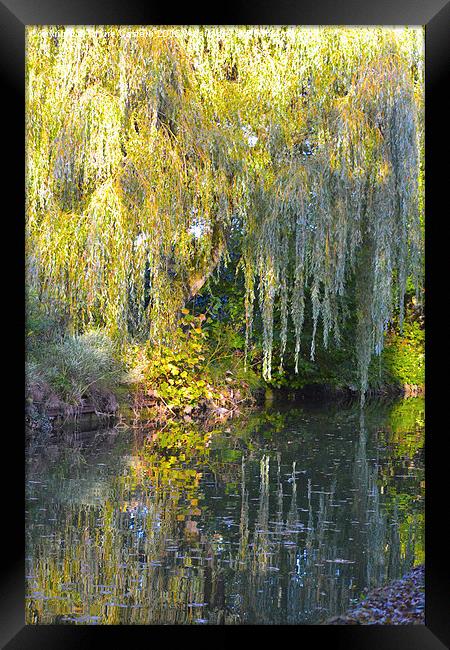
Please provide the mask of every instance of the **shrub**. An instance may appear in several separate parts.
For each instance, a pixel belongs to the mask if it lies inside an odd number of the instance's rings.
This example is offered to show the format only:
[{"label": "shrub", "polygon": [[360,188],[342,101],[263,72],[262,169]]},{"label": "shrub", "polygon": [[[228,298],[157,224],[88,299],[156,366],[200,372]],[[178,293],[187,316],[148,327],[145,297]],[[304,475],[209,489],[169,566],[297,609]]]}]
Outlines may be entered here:
[{"label": "shrub", "polygon": [[205,315],[196,316],[190,315],[187,309],[183,309],[181,318],[173,337],[173,345],[162,345],[156,346],[149,343],[145,346],[143,352],[137,352],[137,361],[140,372],[143,376],[145,388],[148,394],[162,401],[169,410],[176,412],[188,407],[195,408],[203,401],[213,398],[218,395],[210,383],[205,362],[205,340],[208,334],[202,330],[202,324],[205,319]]},{"label": "shrub", "polygon": [[425,381],[425,365],[424,342],[425,332],[417,321],[404,322],[403,334],[392,333],[388,336],[385,349],[382,355],[382,364],[385,372],[392,382],[401,385],[410,384],[422,386]]}]

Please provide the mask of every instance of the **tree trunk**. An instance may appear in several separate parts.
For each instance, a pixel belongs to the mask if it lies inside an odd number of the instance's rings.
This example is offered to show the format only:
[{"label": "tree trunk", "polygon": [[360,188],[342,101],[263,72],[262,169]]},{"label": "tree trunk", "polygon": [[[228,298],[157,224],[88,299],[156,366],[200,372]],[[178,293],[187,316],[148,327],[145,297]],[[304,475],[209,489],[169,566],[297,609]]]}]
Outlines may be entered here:
[{"label": "tree trunk", "polygon": [[215,224],[213,228],[212,241],[213,245],[211,257],[205,268],[190,276],[187,280],[185,287],[185,302],[188,302],[197,295],[208,279],[217,267],[219,263],[226,246],[229,233],[229,229],[224,233],[220,226]]}]

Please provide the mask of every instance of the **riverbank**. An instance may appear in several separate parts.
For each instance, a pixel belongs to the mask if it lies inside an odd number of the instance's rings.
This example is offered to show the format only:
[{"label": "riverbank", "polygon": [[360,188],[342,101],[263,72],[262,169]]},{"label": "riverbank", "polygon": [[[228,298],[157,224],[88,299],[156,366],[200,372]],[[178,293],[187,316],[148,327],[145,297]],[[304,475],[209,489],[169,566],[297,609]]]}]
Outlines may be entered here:
[{"label": "riverbank", "polygon": [[416,567],[400,579],[393,581],[387,585],[376,589],[368,593],[366,597],[359,603],[353,606],[344,614],[325,621],[323,625],[376,625],[380,624],[397,625],[408,625],[425,624],[425,571],[424,564]]},{"label": "riverbank", "polygon": [[[149,423],[153,420],[155,425],[170,419],[189,422],[202,422],[207,419],[226,419],[253,405],[309,399],[347,401],[360,400],[358,379],[348,351],[319,352],[314,363],[303,359],[296,374],[287,360],[285,369],[274,372],[271,380],[265,381],[262,376],[262,352],[257,346],[249,355],[244,352],[245,342],[241,334],[237,335],[232,325],[205,313],[196,314],[185,308],[181,309],[175,329],[166,343],[124,341],[120,344],[103,329],[90,329],[81,334],[69,334],[66,323],[54,314],[50,317],[36,298],[28,302],[27,362],[26,371],[26,421],[28,429],[47,432],[73,426],[102,427],[118,415],[138,421],[143,418]],[[403,337],[390,332],[383,355],[371,363],[366,399],[411,397],[423,394],[423,330],[414,322],[406,326]]]},{"label": "riverbank", "polygon": [[[222,421],[238,415],[245,409],[286,402],[295,403],[303,400],[326,401],[330,400],[347,403],[359,400],[359,393],[356,389],[344,388],[337,388],[328,384],[309,384],[298,390],[276,389],[269,387],[259,387],[251,390],[247,384],[237,381],[229,374],[227,378],[230,384],[219,388],[211,386],[214,391],[214,399],[204,399],[195,404],[178,405],[175,409],[170,407],[158,391],[143,384],[129,385],[119,385],[112,389],[94,390],[94,394],[81,399],[78,404],[70,404],[57,397],[54,392],[42,395],[37,389],[31,391],[32,397],[28,397],[26,405],[26,426],[28,433],[56,434],[65,429],[77,428],[84,431],[89,431],[107,426],[121,419],[138,422],[141,427],[156,428],[162,425],[170,419],[188,423]],[[410,398],[424,395],[424,386],[408,385],[403,386],[387,385],[376,389],[368,389],[366,400],[381,399]]]},{"label": "riverbank", "polygon": [[27,433],[54,435],[66,429],[94,430],[125,420],[131,427],[133,423],[141,427],[158,428],[170,420],[188,423],[218,422],[239,415],[243,409],[247,410],[253,406],[263,404],[272,398],[266,398],[264,390],[251,391],[247,383],[236,380],[230,371],[226,376],[227,384],[219,386],[203,381],[205,395],[201,395],[193,399],[189,396],[170,403],[164,392],[144,381],[133,384],[120,384],[112,388],[102,387],[101,391],[92,387],[89,392],[75,403],[69,403],[49,390],[44,393],[31,386],[26,401],[25,416]]}]

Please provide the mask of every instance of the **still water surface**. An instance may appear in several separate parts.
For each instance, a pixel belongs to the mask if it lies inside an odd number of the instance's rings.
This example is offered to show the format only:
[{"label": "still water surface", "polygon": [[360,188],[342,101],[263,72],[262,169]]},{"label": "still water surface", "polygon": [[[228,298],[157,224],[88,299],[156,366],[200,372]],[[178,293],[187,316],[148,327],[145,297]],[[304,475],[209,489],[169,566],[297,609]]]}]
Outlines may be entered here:
[{"label": "still water surface", "polygon": [[358,407],[330,403],[286,405],[258,410],[206,431],[190,424],[168,426],[153,436],[139,429],[68,435],[60,443],[31,443],[27,456],[27,545],[26,562],[27,584],[26,614],[28,623],[110,624],[313,624],[344,611],[362,592],[400,576],[424,559],[424,404],[421,397],[392,403],[370,403],[362,415]]}]

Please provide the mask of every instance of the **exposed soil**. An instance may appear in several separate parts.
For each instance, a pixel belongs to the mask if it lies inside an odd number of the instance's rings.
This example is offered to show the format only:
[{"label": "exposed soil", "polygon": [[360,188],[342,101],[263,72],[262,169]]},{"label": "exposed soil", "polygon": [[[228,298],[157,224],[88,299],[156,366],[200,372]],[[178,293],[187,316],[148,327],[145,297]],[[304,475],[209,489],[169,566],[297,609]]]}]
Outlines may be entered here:
[{"label": "exposed soil", "polygon": [[53,391],[46,385],[42,384],[33,386],[26,401],[25,418],[26,430],[30,433],[39,433],[52,434],[68,425],[74,425],[80,422],[83,418],[93,426],[100,426],[116,414],[118,409],[118,403],[115,395],[109,390],[92,387],[89,392],[75,404],[69,404],[65,402]]}]

